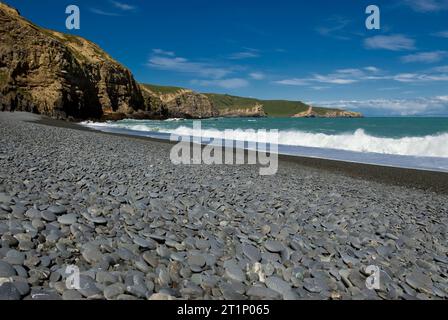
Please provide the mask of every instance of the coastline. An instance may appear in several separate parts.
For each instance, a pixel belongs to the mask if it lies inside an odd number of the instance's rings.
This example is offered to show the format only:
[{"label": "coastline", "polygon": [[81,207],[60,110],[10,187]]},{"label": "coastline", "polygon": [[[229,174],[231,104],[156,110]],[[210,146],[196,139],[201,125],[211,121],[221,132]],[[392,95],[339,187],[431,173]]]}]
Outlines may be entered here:
[{"label": "coastline", "polygon": [[[355,178],[379,182],[388,184],[437,192],[438,193],[448,194],[448,173],[435,171],[402,168],[352,162],[297,156],[283,155],[279,154],[279,160],[285,164],[297,165],[344,175]],[[110,133],[97,130],[82,125],[78,123],[52,119],[45,116],[40,116],[40,119],[32,121],[44,125],[84,131],[89,131],[109,135],[121,136],[156,143],[174,145],[175,143],[167,140],[117,133]]]},{"label": "coastline", "polygon": [[[127,300],[187,299],[224,300],[357,300],[448,299],[446,279],[448,256],[446,241],[448,198],[445,193],[405,186],[399,186],[360,177],[352,165],[323,162],[316,167],[307,166],[303,159],[281,159],[277,175],[260,177],[258,166],[173,165],[169,159],[170,146],[167,142],[79,129],[77,125],[51,121],[29,114],[0,113],[0,193],[1,277],[7,282],[1,286],[0,298],[66,300],[88,299]],[[377,266],[381,272],[381,281],[377,291],[366,287],[367,266]],[[68,288],[65,281],[67,265],[80,270],[80,288]],[[392,170],[398,177],[403,171]]]}]

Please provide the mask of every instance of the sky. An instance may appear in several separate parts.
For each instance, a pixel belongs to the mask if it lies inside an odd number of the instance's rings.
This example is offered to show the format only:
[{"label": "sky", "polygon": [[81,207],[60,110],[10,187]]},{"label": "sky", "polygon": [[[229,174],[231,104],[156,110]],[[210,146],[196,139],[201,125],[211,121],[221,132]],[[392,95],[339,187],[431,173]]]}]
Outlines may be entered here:
[{"label": "sky", "polygon": [[[37,1],[3,0],[19,10],[23,16],[43,27],[82,36],[98,44],[113,57],[129,68],[139,82],[190,88],[200,92],[212,92],[267,99],[299,100],[322,106],[341,107],[363,112],[368,115],[448,115],[448,0],[316,0],[312,1],[298,0],[212,0],[155,1],[145,0],[73,0],[67,1],[41,0]],[[65,12],[68,5],[77,5],[80,9],[80,30],[66,30],[65,23],[67,16]],[[369,30],[366,26],[366,7],[376,5],[380,11],[380,30]]]}]

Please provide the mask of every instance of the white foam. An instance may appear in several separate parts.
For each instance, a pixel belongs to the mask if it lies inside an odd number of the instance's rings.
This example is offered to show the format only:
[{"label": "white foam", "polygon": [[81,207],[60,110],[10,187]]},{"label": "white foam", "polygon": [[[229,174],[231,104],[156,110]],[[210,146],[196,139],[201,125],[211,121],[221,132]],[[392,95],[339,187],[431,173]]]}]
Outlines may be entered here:
[{"label": "white foam", "polygon": [[[267,143],[278,143],[282,145],[320,148],[342,150],[367,153],[374,153],[411,156],[448,158],[448,132],[433,136],[415,137],[389,138],[372,136],[368,134],[361,128],[352,133],[332,135],[320,133],[314,133],[292,130],[279,131],[279,139],[277,142],[274,136],[268,133],[265,137],[264,141],[257,141]],[[230,136],[223,131],[215,129],[203,129],[200,133],[188,127],[182,126],[172,130],[140,124],[104,123],[84,123],[85,125],[95,127],[105,127],[126,129],[147,132],[155,132],[170,133],[182,136],[190,136],[208,138],[225,138],[241,141],[252,141],[254,134],[240,129],[235,129]]]},{"label": "white foam", "polygon": [[[310,147],[344,150],[350,151],[415,156],[438,157],[448,157],[448,133],[432,136],[418,137],[390,138],[376,137],[366,134],[364,130],[358,128],[357,132],[337,135],[331,135],[319,133],[311,133],[299,131],[280,131],[278,143],[284,145]],[[243,130],[234,130],[233,136],[226,136],[234,140],[250,141],[253,134],[247,132]],[[190,128],[185,127],[181,127],[177,129],[165,132],[179,135],[198,136],[199,133]],[[201,132],[203,137],[220,138],[224,138],[224,131],[203,129]],[[276,143],[273,136],[267,134],[265,141],[258,142]]]}]

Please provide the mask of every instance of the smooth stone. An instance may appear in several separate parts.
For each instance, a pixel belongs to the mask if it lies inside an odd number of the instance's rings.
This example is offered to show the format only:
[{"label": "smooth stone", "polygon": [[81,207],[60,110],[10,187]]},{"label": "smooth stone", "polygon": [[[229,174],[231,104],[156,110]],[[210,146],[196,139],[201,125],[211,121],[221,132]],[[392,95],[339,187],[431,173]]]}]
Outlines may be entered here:
[{"label": "smooth stone", "polygon": [[67,209],[63,206],[55,205],[51,206],[47,209],[47,210],[52,213],[56,215],[62,215],[66,213],[67,213]]},{"label": "smooth stone", "polygon": [[8,278],[16,275],[16,272],[12,265],[6,262],[0,260],[0,278]]},{"label": "smooth stone", "polygon": [[108,285],[114,284],[118,282],[118,277],[115,275],[109,272],[103,271],[99,271],[96,275],[96,281],[101,284]]},{"label": "smooth stone", "polygon": [[25,254],[21,252],[15,250],[11,250],[9,251],[8,251],[4,260],[5,261],[10,264],[13,265],[23,265],[25,258]]},{"label": "smooth stone", "polygon": [[281,243],[277,241],[269,240],[264,243],[265,248],[270,252],[275,253],[279,253],[286,249],[285,248],[282,243]]},{"label": "smooth stone", "polygon": [[247,295],[258,299],[262,299],[273,300],[278,299],[282,297],[279,293],[271,289],[264,287],[253,286],[247,291]]},{"label": "smooth stone", "polygon": [[60,224],[65,225],[71,225],[76,223],[78,218],[79,217],[75,214],[66,214],[61,216],[57,219]]},{"label": "smooth stone", "polygon": [[282,295],[284,299],[294,299],[294,294],[292,291],[291,285],[282,279],[276,276],[272,276],[272,277],[267,278],[265,283],[268,288]]},{"label": "smooth stone", "polygon": [[18,289],[14,286],[14,284],[10,282],[7,282],[0,285],[0,301],[3,300],[7,300],[16,301],[21,299],[21,294]]},{"label": "smooth stone", "polygon": [[67,290],[63,292],[62,297],[63,300],[70,301],[82,300],[83,298],[83,297],[78,291],[74,290]]},{"label": "smooth stone", "polygon": [[102,293],[101,291],[97,286],[95,282],[91,277],[83,275],[81,275],[80,278],[80,289],[77,290],[86,298],[91,299],[98,299],[102,298]]},{"label": "smooth stone", "polygon": [[122,294],[124,294],[125,290],[122,284],[114,284],[105,288],[103,292],[104,293],[104,297],[108,300],[112,300],[118,296]]},{"label": "smooth stone", "polygon": [[261,259],[261,254],[259,249],[251,245],[243,245],[242,250],[245,256],[248,258],[253,262],[259,262]]},{"label": "smooth stone", "polygon": [[30,292],[30,286],[28,283],[26,278],[13,277],[13,283],[16,288],[20,293],[22,297],[28,295]]},{"label": "smooth stone", "polygon": [[204,257],[202,255],[198,255],[194,254],[189,256],[187,261],[190,266],[195,266],[201,268],[202,268],[206,265],[206,261]]},{"label": "smooth stone", "polygon": [[238,282],[243,282],[247,279],[244,273],[235,261],[227,261],[224,265],[225,269],[225,276],[229,279]]},{"label": "smooth stone", "polygon": [[415,271],[407,276],[406,278],[406,282],[409,286],[418,291],[431,294],[433,293],[432,287],[433,285],[432,281],[430,277],[420,272]]},{"label": "smooth stone", "polygon": [[43,211],[41,214],[41,218],[46,221],[49,222],[57,221],[56,220],[57,218],[55,214],[49,211]]},{"label": "smooth stone", "polygon": [[103,255],[99,249],[94,247],[88,247],[82,251],[82,255],[83,257],[88,263],[93,264],[101,261],[103,257]]},{"label": "smooth stone", "polygon": [[157,245],[155,241],[153,240],[148,240],[138,237],[134,237],[133,240],[134,243],[143,248],[152,249],[150,250],[156,249]]}]

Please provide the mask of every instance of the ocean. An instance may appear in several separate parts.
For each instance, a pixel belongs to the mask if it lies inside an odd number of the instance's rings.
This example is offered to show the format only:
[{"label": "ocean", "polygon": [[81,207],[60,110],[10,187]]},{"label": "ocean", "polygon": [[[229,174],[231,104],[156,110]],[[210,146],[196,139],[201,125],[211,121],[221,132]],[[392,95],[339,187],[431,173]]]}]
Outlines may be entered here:
[{"label": "ocean", "polygon": [[265,139],[267,143],[276,143],[275,136],[270,130],[278,130],[279,154],[310,157],[415,169],[438,171],[448,171],[448,118],[379,117],[354,119],[342,118],[327,119],[319,118],[220,118],[201,120],[201,133],[193,129],[193,120],[170,119],[165,121],[143,120],[126,120],[102,123],[86,122],[82,124],[106,132],[111,132],[165,139],[169,139],[171,134],[182,136],[197,136],[201,135],[205,142],[210,138],[224,138],[224,130],[229,129],[234,130],[231,135],[226,134],[226,138],[236,141],[250,141],[253,136],[248,130],[268,130]]}]

